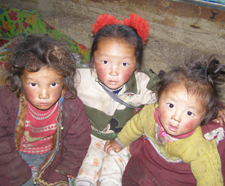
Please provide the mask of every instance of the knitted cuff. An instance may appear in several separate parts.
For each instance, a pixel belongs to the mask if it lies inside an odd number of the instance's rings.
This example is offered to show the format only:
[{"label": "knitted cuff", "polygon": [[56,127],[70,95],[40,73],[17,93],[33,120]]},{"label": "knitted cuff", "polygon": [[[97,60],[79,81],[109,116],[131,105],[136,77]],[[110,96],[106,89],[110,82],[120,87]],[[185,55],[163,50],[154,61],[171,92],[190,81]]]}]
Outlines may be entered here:
[{"label": "knitted cuff", "polygon": [[127,146],[125,145],[124,144],[120,142],[118,138],[115,139],[115,140],[117,144],[121,146],[123,148],[124,148]]}]

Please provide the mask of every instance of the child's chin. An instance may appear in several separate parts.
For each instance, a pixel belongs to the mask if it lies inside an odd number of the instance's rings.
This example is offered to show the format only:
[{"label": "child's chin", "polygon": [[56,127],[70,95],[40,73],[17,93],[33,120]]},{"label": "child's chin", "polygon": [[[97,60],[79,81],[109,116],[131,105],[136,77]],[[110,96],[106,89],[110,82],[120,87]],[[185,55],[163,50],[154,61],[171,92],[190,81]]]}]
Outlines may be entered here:
[{"label": "child's chin", "polygon": [[108,84],[107,88],[108,87],[110,89],[115,90],[121,87],[118,85]]},{"label": "child's chin", "polygon": [[40,110],[44,110],[42,111],[47,110],[52,107],[48,105],[42,105],[40,106],[39,104],[36,108]]}]

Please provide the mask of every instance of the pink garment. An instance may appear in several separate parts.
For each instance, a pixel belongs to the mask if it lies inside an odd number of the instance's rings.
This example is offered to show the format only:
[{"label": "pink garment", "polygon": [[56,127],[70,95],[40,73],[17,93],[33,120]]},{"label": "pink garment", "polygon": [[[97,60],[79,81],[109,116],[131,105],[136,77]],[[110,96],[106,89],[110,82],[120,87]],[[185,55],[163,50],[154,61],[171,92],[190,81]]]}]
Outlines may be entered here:
[{"label": "pink garment", "polygon": [[53,105],[50,109],[43,111],[42,111],[38,109],[33,106],[27,101],[28,107],[26,117],[25,128],[24,133],[21,139],[21,142],[19,147],[19,151],[29,154],[40,154],[38,155],[44,154],[48,152],[52,149],[52,142],[53,136],[56,131],[57,126],[56,123],[57,111],[58,113],[59,106],[58,102]]}]

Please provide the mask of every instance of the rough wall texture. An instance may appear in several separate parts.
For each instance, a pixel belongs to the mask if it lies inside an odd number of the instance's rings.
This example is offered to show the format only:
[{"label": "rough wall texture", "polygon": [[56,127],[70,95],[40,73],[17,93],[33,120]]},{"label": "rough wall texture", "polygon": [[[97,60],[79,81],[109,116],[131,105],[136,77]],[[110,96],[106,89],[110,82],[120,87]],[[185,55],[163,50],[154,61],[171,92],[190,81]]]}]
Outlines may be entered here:
[{"label": "rough wall texture", "polygon": [[160,69],[165,70],[168,66],[182,63],[190,58],[191,56],[208,57],[213,54],[218,55],[221,62],[225,63],[225,11],[214,9],[168,0],[62,0],[0,0],[0,4],[11,7],[23,9],[37,9],[45,21],[57,29],[90,48],[93,35],[91,31],[91,26],[96,20],[98,15],[105,13],[112,14],[119,19],[128,18],[130,13],[134,12],[147,20],[150,26],[150,37],[145,47],[144,56],[144,65],[158,73]]}]

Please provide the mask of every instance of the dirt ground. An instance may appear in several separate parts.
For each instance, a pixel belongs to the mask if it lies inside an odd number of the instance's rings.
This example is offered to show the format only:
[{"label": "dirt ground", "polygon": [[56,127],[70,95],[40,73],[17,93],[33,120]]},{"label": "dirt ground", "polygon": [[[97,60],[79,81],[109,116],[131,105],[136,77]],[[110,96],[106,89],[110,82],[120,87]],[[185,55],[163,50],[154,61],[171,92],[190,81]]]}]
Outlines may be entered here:
[{"label": "dirt ground", "polygon": [[217,10],[175,2],[170,0],[148,0],[144,1],[130,0],[118,0],[114,1],[96,0],[66,0],[62,1],[56,0],[0,0],[1,5],[22,9],[34,9],[38,10],[44,20],[54,27],[72,38],[76,41],[90,48],[94,34],[91,31],[91,26],[96,20],[98,15],[105,13],[112,14],[119,19],[128,18],[130,13],[134,12],[147,20],[150,26],[150,35],[144,51],[144,63],[147,68],[150,68],[157,73],[161,70],[165,70],[172,65],[183,64],[184,61],[188,60],[192,57],[197,58],[209,57],[211,55],[217,55],[221,62],[225,64],[225,11]]}]

